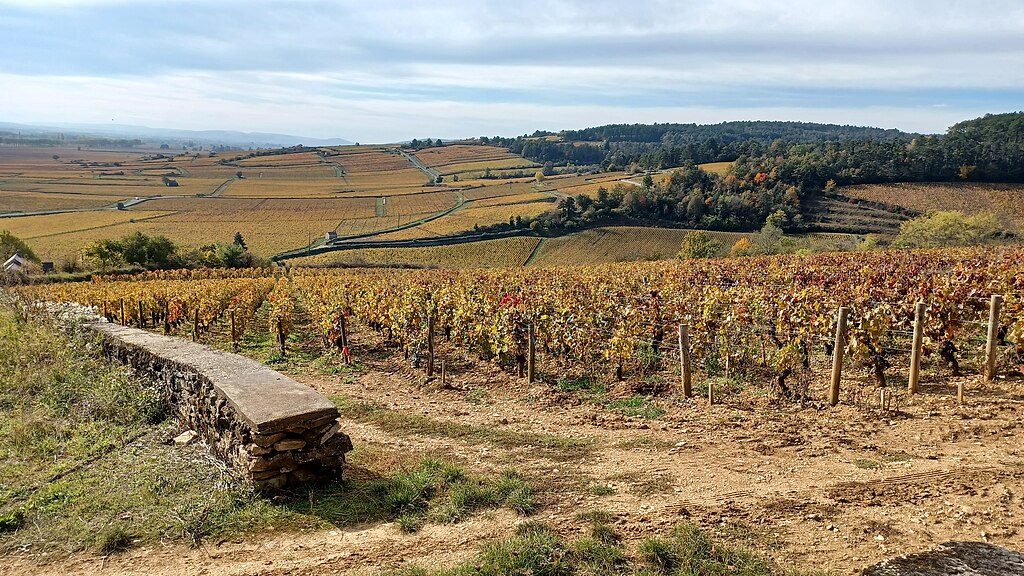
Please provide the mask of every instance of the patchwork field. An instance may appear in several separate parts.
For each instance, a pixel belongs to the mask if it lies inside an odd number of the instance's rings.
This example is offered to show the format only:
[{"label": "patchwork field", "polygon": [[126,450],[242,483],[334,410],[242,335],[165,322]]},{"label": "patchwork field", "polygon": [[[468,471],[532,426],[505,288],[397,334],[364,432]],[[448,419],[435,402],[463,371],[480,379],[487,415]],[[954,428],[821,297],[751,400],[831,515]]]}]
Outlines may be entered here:
[{"label": "patchwork field", "polygon": [[584,194],[596,199],[597,192],[601,188],[610,189],[618,182],[629,178],[625,172],[609,172],[609,173],[581,176],[564,177],[553,181],[549,179],[545,180],[545,184],[554,185],[557,192],[561,194],[575,195]]},{"label": "patchwork field", "polygon": [[473,230],[475,226],[483,227],[494,223],[508,222],[510,218],[536,216],[553,207],[550,202],[530,202],[530,203],[469,207],[454,211],[450,214],[415,227],[400,231],[381,235],[378,239],[383,240],[395,240],[428,237],[446,236]]},{"label": "patchwork field", "polygon": [[[536,165],[500,147],[452,144],[413,151],[411,159],[394,146],[360,146],[254,152],[83,151],[67,149],[0,147],[0,212],[10,217],[0,219],[0,227],[26,239],[41,257],[57,261],[76,258],[89,242],[135,232],[165,235],[184,248],[229,242],[240,231],[255,254],[265,257],[302,248],[334,231],[338,236],[387,241],[447,236],[541,214],[553,208],[559,198],[584,194],[595,196],[600,188],[610,189],[620,182],[638,186],[643,176],[614,173],[552,175],[539,182],[531,174]],[[606,229],[543,242],[531,262],[538,264],[601,262],[675,256],[684,230],[654,230],[641,234],[624,229]],[[457,249],[417,251],[414,263],[476,265],[472,245]],[[501,174],[525,168],[531,176],[501,180]],[[367,262],[382,262],[381,252],[366,252]],[[430,185],[431,172],[445,176],[442,185]],[[497,259],[503,262],[519,261],[517,251]],[[67,212],[33,217],[29,212]],[[667,177],[667,172],[654,175],[658,181]],[[493,178],[480,178],[488,168]],[[121,201],[126,210],[112,210]],[[731,245],[735,240],[731,235],[724,244]]]},{"label": "patchwork field", "polygon": [[458,175],[460,180],[478,178],[489,170],[494,176],[504,170],[529,169],[537,168],[537,164],[510,152],[504,148],[487,146],[465,145],[447,145],[447,146],[418,150],[413,154],[425,165],[434,169],[443,176]]},{"label": "patchwork field", "polygon": [[24,212],[45,211],[57,209],[71,209],[98,208],[112,205],[121,198],[114,196],[109,196],[78,194],[43,193],[31,192],[18,192],[1,189],[0,194],[0,213],[7,212]]},{"label": "patchwork field", "polygon": [[725,175],[735,162],[716,162],[701,164],[698,167],[706,172],[712,173],[720,175]]}]

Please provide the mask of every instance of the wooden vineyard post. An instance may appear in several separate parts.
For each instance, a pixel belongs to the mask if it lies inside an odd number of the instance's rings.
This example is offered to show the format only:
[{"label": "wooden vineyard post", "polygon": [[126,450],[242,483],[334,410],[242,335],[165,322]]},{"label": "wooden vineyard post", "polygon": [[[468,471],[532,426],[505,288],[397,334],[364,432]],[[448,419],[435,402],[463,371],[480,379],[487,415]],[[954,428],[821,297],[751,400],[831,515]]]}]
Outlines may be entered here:
[{"label": "wooden vineyard post", "polygon": [[145,328],[144,313],[144,303],[140,300],[138,303],[138,328]]},{"label": "wooden vineyard post", "polygon": [[838,404],[841,379],[845,351],[848,311],[848,307],[839,307],[838,313],[833,352],[833,361],[829,395],[829,402],[830,406],[834,406]]},{"label": "wooden vineyard post", "polygon": [[915,315],[911,356],[910,373],[908,383],[908,393],[913,394],[918,393],[920,376],[923,338],[925,303],[922,301],[917,303],[915,310]]},{"label": "wooden vineyard post", "polygon": [[193,334],[193,341],[198,341],[199,327],[199,311],[198,306],[194,311]]},{"label": "wooden vineyard post", "polygon": [[532,322],[529,327],[528,340],[529,352],[528,350],[527,377],[529,383],[535,382],[536,376],[536,335],[535,326]]},{"label": "wooden vineyard post", "polygon": [[714,378],[709,378],[711,379],[707,379],[708,387],[708,397],[709,407],[715,405],[714,382]]},{"label": "wooden vineyard post", "polygon": [[997,342],[1001,308],[1003,298],[999,295],[992,295],[990,302],[990,312],[987,336],[985,372],[984,376],[986,381],[991,381],[995,379],[996,373]]},{"label": "wooden vineyard post", "polygon": [[427,342],[427,376],[429,377],[433,376],[434,370],[434,342],[435,322],[434,317],[432,314],[428,319]]},{"label": "wooden vineyard post", "polygon": [[724,363],[725,371],[725,375],[726,379],[730,379],[730,353],[729,346],[728,331],[727,327],[723,329],[723,336],[725,355]]},{"label": "wooden vineyard post", "polygon": [[232,349],[234,352],[238,352],[239,346],[238,347],[236,328],[236,322],[235,311],[233,308],[230,312],[230,325],[231,339]]},{"label": "wooden vineyard post", "polygon": [[344,361],[347,365],[351,363],[351,359],[349,347],[347,328],[347,321],[345,315],[342,314],[339,320],[340,324],[341,342]]},{"label": "wooden vineyard post", "polygon": [[169,303],[165,302],[164,307],[163,319],[164,325],[164,334],[170,334],[169,309]]},{"label": "wooden vineyard post", "polygon": [[279,345],[279,350],[282,357],[286,354],[286,338],[283,329],[282,321],[279,317],[276,322],[276,329],[277,337]]},{"label": "wooden vineyard post", "polygon": [[684,398],[690,398],[692,395],[692,386],[691,361],[689,347],[689,330],[687,324],[678,324],[678,345],[680,357],[680,374]]},{"label": "wooden vineyard post", "polygon": [[126,321],[125,312],[124,300],[123,298],[119,300],[120,304],[120,312],[119,323],[123,325],[127,325]]}]

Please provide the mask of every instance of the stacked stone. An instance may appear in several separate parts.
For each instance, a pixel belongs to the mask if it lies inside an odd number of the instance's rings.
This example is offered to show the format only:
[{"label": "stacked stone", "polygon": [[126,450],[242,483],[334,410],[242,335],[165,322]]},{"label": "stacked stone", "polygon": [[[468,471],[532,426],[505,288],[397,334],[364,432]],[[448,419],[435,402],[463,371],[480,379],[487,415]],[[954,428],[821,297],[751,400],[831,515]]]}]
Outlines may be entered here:
[{"label": "stacked stone", "polygon": [[352,449],[350,438],[342,432],[337,407],[315,391],[252,360],[179,339],[113,324],[99,322],[84,325],[87,329],[102,335],[104,353],[155,381],[166,402],[177,414],[179,420],[207,444],[213,453],[226,462],[245,480],[259,488],[279,489],[289,485],[341,478],[346,453]]},{"label": "stacked stone", "polygon": [[352,449],[350,438],[342,432],[340,422],[336,416],[327,416],[318,419],[298,424],[280,432],[265,434],[251,434],[244,448],[246,458],[242,468],[252,483],[261,488],[282,488],[288,485],[335,479],[339,477],[345,460],[345,454]]}]

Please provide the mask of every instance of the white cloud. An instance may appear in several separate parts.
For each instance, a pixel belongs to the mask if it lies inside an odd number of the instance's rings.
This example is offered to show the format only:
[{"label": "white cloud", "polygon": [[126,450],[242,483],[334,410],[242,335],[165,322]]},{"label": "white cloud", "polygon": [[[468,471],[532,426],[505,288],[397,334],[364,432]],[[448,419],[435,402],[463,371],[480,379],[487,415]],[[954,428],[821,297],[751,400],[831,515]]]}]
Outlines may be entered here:
[{"label": "white cloud", "polygon": [[767,2],[754,0],[720,0],[712,2],[535,0],[516,3],[492,0],[369,3],[364,1],[184,2],[169,10],[163,5],[115,0],[0,0],[0,120],[120,121],[174,127],[268,130],[379,140],[428,135],[506,134],[558,127],[579,127],[609,121],[727,120],[785,112],[791,118],[880,124],[891,119],[903,129],[933,131],[976,113],[1001,111],[1024,98],[1024,3],[1008,1],[906,1],[860,0]]},{"label": "white cloud", "polygon": [[341,137],[366,142],[390,142],[415,137],[459,137],[483,135],[516,135],[539,129],[567,129],[607,123],[660,122],[686,122],[709,123],[741,119],[796,120],[891,127],[920,132],[941,131],[957,121],[984,113],[985,109],[967,109],[959,107],[831,106],[808,108],[793,106],[637,106],[464,102],[440,99],[422,101],[330,96],[302,85],[294,89],[280,84],[262,88],[258,98],[252,99],[250,77],[238,82],[208,75],[178,75],[141,79],[41,77],[29,78],[0,75],[0,82],[5,88],[6,112],[23,121],[56,123],[69,122],[133,124],[188,129],[226,129],[291,133],[314,137]]}]

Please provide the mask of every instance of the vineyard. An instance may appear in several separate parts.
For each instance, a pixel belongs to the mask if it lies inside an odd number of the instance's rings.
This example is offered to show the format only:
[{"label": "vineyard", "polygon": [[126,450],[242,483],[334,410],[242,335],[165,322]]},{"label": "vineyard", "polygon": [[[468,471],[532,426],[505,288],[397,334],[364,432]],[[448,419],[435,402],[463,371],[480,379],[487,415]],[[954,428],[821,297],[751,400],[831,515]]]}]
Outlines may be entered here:
[{"label": "vineyard", "polygon": [[[538,266],[555,266],[563,263],[586,264],[600,264],[631,261],[640,259],[651,260],[674,258],[679,251],[680,244],[689,230],[677,229],[619,226],[590,229],[576,234],[544,240],[531,263]],[[724,256],[735,242],[751,235],[731,232],[709,232],[711,236],[721,245],[721,252]]]},{"label": "vineyard", "polygon": [[[835,355],[837,311],[841,306],[847,313],[839,363],[845,360],[866,380],[883,387],[904,379],[903,367],[915,346],[935,373],[980,370],[989,321],[991,295],[1003,296],[1002,311],[995,333],[1005,354],[1015,355],[1024,339],[1024,249],[946,250],[627,264],[574,268],[458,271],[330,270],[305,269],[222,273],[181,271],[23,289],[29,297],[78,302],[96,307],[113,320],[203,337],[209,332],[237,338],[262,309],[267,327],[283,344],[298,317],[309,319],[305,330],[329,349],[347,349],[345,330],[372,330],[412,359],[426,360],[428,372],[445,347],[470,351],[485,360],[521,374],[534,368],[540,373],[629,381],[637,391],[662,392],[673,388],[683,356],[704,376],[747,374],[778,393],[797,398],[820,397],[822,387],[812,374]],[[683,323],[688,327],[685,355],[676,328]]]},{"label": "vineyard", "polygon": [[1018,184],[935,183],[900,183],[850,186],[844,187],[840,190],[845,196],[925,212],[933,210],[958,211],[968,214],[991,213],[996,215],[1004,226],[1018,231],[1024,223],[1024,204],[1020,201],[1024,187]]},{"label": "vineyard", "polygon": [[299,260],[302,266],[356,266],[369,265],[462,268],[490,267],[497,268],[522,267],[536,248],[541,239],[529,237],[513,237],[508,238],[429,247],[387,248],[366,248],[324,253]]}]

